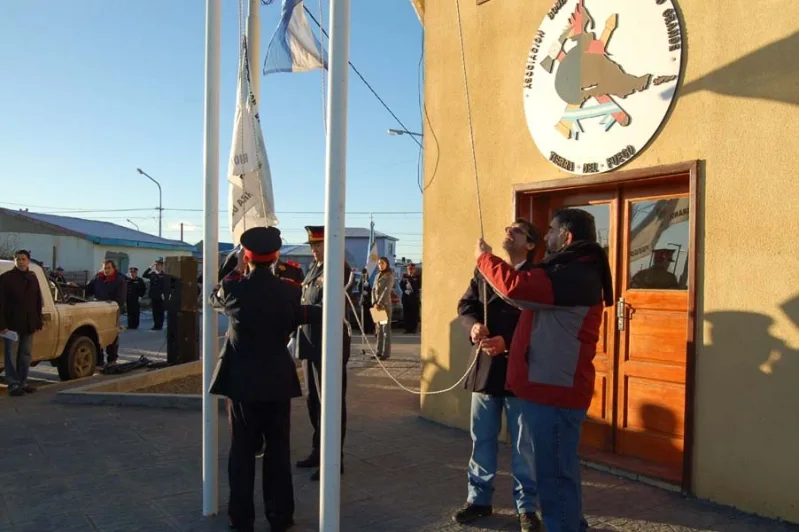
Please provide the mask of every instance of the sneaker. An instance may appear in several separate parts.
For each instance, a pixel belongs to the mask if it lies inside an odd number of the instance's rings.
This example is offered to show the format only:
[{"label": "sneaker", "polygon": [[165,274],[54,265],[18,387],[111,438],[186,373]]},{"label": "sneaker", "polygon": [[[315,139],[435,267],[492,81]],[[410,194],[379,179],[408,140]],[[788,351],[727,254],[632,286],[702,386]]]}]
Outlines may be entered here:
[{"label": "sneaker", "polygon": [[519,515],[520,525],[521,532],[535,532],[541,530],[541,522],[539,518],[536,513],[532,512],[528,512]]},{"label": "sneaker", "polygon": [[466,505],[455,513],[452,518],[454,522],[461,524],[469,523],[484,517],[489,517],[493,514],[492,506],[479,505],[468,503]]}]

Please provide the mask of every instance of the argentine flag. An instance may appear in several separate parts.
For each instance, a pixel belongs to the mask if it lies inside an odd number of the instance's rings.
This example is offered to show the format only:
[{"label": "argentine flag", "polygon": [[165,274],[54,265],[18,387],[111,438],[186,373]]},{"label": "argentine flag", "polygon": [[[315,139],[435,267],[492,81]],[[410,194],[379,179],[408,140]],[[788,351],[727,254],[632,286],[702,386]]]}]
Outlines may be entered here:
[{"label": "argentine flag", "polygon": [[263,70],[263,75],[279,72],[305,72],[320,68],[327,68],[326,58],[319,41],[309,27],[302,0],[283,0],[280,20],[277,28],[272,36],[267,48]]},{"label": "argentine flag", "polygon": [[378,269],[377,269],[379,257],[377,243],[372,240],[374,242],[369,252],[368,259],[367,258],[366,268],[370,284],[373,285]]}]

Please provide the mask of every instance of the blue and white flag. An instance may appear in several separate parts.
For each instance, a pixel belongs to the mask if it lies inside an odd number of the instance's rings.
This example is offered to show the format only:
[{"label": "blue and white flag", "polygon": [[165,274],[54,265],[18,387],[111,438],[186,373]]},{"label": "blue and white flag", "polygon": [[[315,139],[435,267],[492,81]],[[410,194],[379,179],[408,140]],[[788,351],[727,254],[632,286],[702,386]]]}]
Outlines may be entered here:
[{"label": "blue and white flag", "polygon": [[370,285],[373,285],[378,269],[377,269],[379,258],[379,254],[377,245],[374,234],[374,222],[372,222],[370,226],[370,230],[368,254],[365,268],[366,268]]},{"label": "blue and white flag", "polygon": [[310,29],[305,13],[302,0],[283,0],[280,20],[277,28],[272,36],[267,48],[263,70],[263,75],[279,72],[304,72],[327,67],[326,55],[319,41]]}]

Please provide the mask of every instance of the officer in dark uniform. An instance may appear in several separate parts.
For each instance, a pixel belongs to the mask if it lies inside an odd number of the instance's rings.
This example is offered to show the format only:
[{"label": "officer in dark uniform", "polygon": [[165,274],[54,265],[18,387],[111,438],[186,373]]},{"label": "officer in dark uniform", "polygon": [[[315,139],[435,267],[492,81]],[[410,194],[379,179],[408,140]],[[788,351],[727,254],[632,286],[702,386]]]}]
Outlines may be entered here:
[{"label": "officer in dark uniform", "polygon": [[302,396],[294,362],[286,347],[289,336],[300,324],[321,323],[322,313],[319,307],[299,305],[296,288],[273,275],[272,267],[278,256],[281,243],[280,232],[275,228],[258,227],[247,230],[241,236],[243,261],[249,272],[245,275],[239,275],[233,260],[226,260],[226,266],[233,262],[232,274],[226,277],[211,295],[211,305],[229,316],[229,325],[225,344],[212,381],[210,393],[227,396],[232,435],[228,469],[230,489],[229,514],[231,528],[243,532],[254,530],[254,505],[255,453],[265,440],[266,448],[263,464],[263,492],[266,515],[272,531],[285,531],[293,525],[294,502],[290,453],[290,402],[292,398]]},{"label": "officer in dark uniform", "polygon": [[147,287],[142,278],[138,277],[138,267],[130,267],[127,286],[126,304],[127,318],[127,328],[133,330],[138,329],[140,318],[140,298],[145,295]]},{"label": "officer in dark uniform", "polygon": [[158,258],[151,267],[148,267],[143,274],[144,278],[149,279],[150,283],[149,294],[151,302],[154,324],[152,330],[158,331],[163,330],[165,311],[164,297],[168,287],[166,275],[163,271],[163,258]]},{"label": "officer in dark uniform", "polygon": [[[303,363],[303,370],[307,392],[307,407],[313,429],[312,450],[310,455],[296,464],[298,468],[317,468],[310,480],[317,481],[321,477],[319,472],[321,443],[321,405],[322,361],[322,323],[302,326],[297,332],[298,354]],[[323,301],[324,233],[324,226],[306,226],[314,261],[302,283],[302,305],[315,305],[321,310]],[[350,336],[348,327],[344,323],[343,346],[343,366],[342,401],[341,411],[342,415],[342,448],[346,427],[346,394],[347,378],[346,367],[350,354]],[[345,262],[345,271],[344,284],[349,281],[351,269]]]},{"label": "officer in dark uniform", "polygon": [[291,283],[293,285],[294,285],[300,288],[304,279],[304,274],[299,264],[293,261],[279,261],[275,263],[274,272],[276,276]]}]

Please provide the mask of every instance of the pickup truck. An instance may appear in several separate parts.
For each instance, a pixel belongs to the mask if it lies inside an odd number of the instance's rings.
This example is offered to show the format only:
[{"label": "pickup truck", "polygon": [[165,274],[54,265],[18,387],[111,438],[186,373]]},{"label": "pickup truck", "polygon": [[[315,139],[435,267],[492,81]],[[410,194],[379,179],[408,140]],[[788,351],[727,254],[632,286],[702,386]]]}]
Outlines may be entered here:
[{"label": "pickup truck", "polygon": [[[41,268],[37,265],[31,263],[30,268],[38,279],[44,303],[43,308],[43,329],[34,334],[32,358],[32,367],[43,361],[48,361],[58,369],[59,378],[64,381],[90,376],[95,373],[98,349],[111,344],[119,333],[118,320],[120,310],[116,302],[98,301],[85,302],[62,294],[56,284],[48,280]],[[10,270],[14,265],[12,261],[0,260],[0,274]],[[3,370],[4,360],[0,356],[0,370]]]}]

